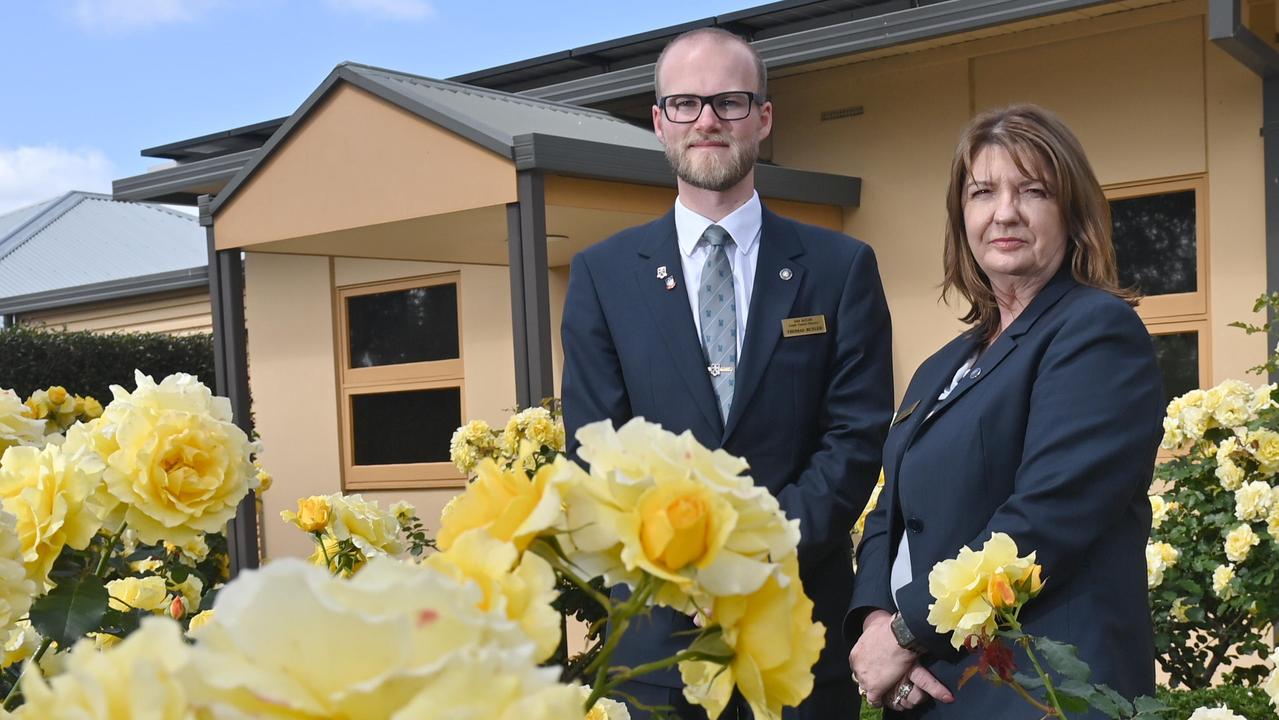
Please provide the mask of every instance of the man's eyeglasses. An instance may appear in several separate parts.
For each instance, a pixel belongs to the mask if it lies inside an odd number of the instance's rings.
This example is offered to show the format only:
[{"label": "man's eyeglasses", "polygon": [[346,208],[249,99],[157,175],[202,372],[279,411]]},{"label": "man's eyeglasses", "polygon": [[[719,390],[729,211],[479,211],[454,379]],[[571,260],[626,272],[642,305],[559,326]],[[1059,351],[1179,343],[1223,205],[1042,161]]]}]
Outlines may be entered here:
[{"label": "man's eyeglasses", "polygon": [[708,96],[702,96],[690,94],[678,94],[665,96],[658,99],[658,103],[668,121],[675,123],[693,123],[700,117],[704,107],[709,104],[713,112],[722,121],[732,121],[744,119],[750,114],[752,104],[763,104],[765,99],[753,92],[743,91],[731,91]]}]

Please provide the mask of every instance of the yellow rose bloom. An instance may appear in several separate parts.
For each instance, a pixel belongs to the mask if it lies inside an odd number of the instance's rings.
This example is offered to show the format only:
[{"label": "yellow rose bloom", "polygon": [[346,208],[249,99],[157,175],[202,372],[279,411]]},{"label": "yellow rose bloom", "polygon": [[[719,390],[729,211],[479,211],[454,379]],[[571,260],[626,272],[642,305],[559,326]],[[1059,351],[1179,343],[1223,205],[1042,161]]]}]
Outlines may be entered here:
[{"label": "yellow rose bloom", "polygon": [[1267,523],[1267,530],[1273,540],[1279,541],[1279,487],[1272,491],[1272,498],[1271,507],[1266,519]]},{"label": "yellow rose bloom", "polygon": [[192,573],[187,575],[186,579],[182,582],[173,584],[173,590],[182,597],[188,609],[198,608],[203,594],[204,588],[203,581]]},{"label": "yellow rose bloom", "polygon": [[488,423],[482,420],[473,420],[458,428],[450,439],[450,461],[464,474],[469,474],[482,459],[496,457],[498,450],[498,440]]},{"label": "yellow rose bloom", "polygon": [[139,630],[109,649],[99,650],[91,639],[78,642],[66,658],[65,671],[49,680],[28,666],[21,683],[25,703],[12,714],[13,720],[47,720],[51,718],[91,718],[95,720],[130,720],[143,717],[153,720],[194,720],[196,715],[184,685],[191,651],[183,641],[177,625],[168,619],[149,618],[144,620]]},{"label": "yellow rose bloom", "polygon": [[[630,720],[631,716],[625,704],[605,697],[598,698],[595,704],[585,715],[585,720]],[[583,703],[588,699],[592,691],[591,686],[579,686],[580,698]]]},{"label": "yellow rose bloom", "polygon": [[1256,460],[1262,473],[1271,475],[1279,471],[1279,432],[1265,428],[1249,432],[1243,444]]},{"label": "yellow rose bloom", "polygon": [[1224,600],[1228,600],[1236,596],[1237,592],[1230,585],[1234,578],[1235,573],[1233,565],[1220,565],[1212,572],[1212,583],[1214,593]]},{"label": "yellow rose bloom", "polygon": [[95,419],[101,416],[103,411],[103,407],[98,400],[91,396],[85,396],[83,399],[83,414],[88,419]]},{"label": "yellow rose bloom", "polygon": [[395,516],[382,510],[377,501],[367,501],[359,494],[346,495],[336,494],[328,497],[332,508],[331,531],[338,540],[350,539],[368,558],[378,554],[396,555],[404,550],[399,534],[399,524]]},{"label": "yellow rose bloom", "polygon": [[441,571],[463,582],[474,582],[481,588],[483,595],[479,608],[487,612],[504,612],[507,617],[521,626],[536,646],[535,659],[540,662],[546,660],[557,650],[561,637],[560,615],[551,605],[558,596],[554,571],[545,560],[531,553],[520,554],[512,543],[498,541],[480,528],[462,533],[447,551],[430,555],[422,563]]},{"label": "yellow rose bloom", "polygon": [[1160,447],[1165,450],[1175,450],[1181,447],[1187,440],[1178,418],[1170,413],[1162,422],[1164,431]]},{"label": "yellow rose bloom", "polygon": [[928,621],[941,633],[952,633],[951,643],[958,650],[970,635],[994,632],[997,620],[988,592],[992,577],[998,574],[1006,577],[1009,585],[1033,596],[1042,586],[1034,551],[1025,557],[1018,557],[1016,543],[1005,533],[994,533],[979,552],[963,546],[956,558],[938,562],[929,574],[929,589],[936,601],[929,608]]},{"label": "yellow rose bloom", "polygon": [[1267,482],[1258,480],[1242,484],[1239,489],[1235,491],[1235,517],[1242,521],[1251,521],[1262,520],[1266,518],[1272,506],[1272,488]]},{"label": "yellow rose bloom", "polygon": [[684,662],[679,665],[684,685],[684,696],[690,702],[703,707],[711,718],[720,716],[735,687],[747,701],[757,720],[781,720],[783,707],[796,707],[811,693],[814,681],[812,670],[825,643],[825,626],[812,620],[813,603],[805,594],[800,581],[797,558],[792,555],[783,562],[779,572],[773,575],[753,595],[720,597],[713,604],[712,617],[722,626],[724,639],[736,654],[726,668],[711,662]]},{"label": "yellow rose bloom", "polygon": [[1178,509],[1179,505],[1174,502],[1168,502],[1162,495],[1153,495],[1149,497],[1152,511],[1152,528],[1159,528],[1170,513]]},{"label": "yellow rose bloom", "polygon": [[191,617],[188,624],[188,635],[195,635],[199,630],[213,620],[215,616],[215,609],[210,609],[201,612]]},{"label": "yellow rose bloom", "polygon": [[1224,543],[1226,557],[1233,563],[1244,561],[1250,553],[1252,548],[1260,543],[1260,539],[1247,523],[1236,527],[1227,534]]},{"label": "yellow rose bloom", "polygon": [[537,535],[555,526],[562,518],[561,497],[550,481],[556,470],[550,465],[543,467],[530,479],[522,468],[505,469],[488,457],[475,466],[476,477],[463,493],[453,500],[441,519],[441,525],[436,541],[441,550],[448,550],[458,536],[470,529],[485,528],[494,538],[514,543],[522,553]]},{"label": "yellow rose bloom", "polygon": [[114,399],[99,418],[84,426],[83,433],[68,436],[68,445],[93,447],[106,461],[105,478],[107,491],[123,507],[125,520],[144,543],[154,544],[167,540],[181,545],[200,533],[220,531],[235,514],[238,503],[256,484],[256,474],[250,458],[255,446],[240,428],[233,424],[229,400],[215,396],[193,376],[177,373],[158,383],[140,372],[135,374],[137,388],[133,393],[112,385]]},{"label": "yellow rose bloom", "polygon": [[17,517],[0,509],[0,640],[6,645],[10,644],[15,631],[19,633],[18,623],[26,614],[36,593],[36,585],[28,576],[23,559],[22,546],[18,538]]},{"label": "yellow rose bloom", "polygon": [[311,496],[297,500],[298,509],[296,513],[288,511],[282,511],[281,516],[286,522],[290,522],[305,532],[320,532],[326,529],[330,521],[332,507],[327,496]]},{"label": "yellow rose bloom", "polygon": [[[21,620],[11,626],[7,632],[0,630],[0,669],[19,663],[34,655],[40,644],[41,640],[39,635],[34,629],[29,620]],[[48,652],[45,657],[48,658]]]},{"label": "yellow rose bloom", "polygon": [[1279,711],[1279,667],[1275,667],[1270,673],[1262,684],[1262,688],[1268,697],[1272,706]]},{"label": "yellow rose bloom", "polygon": [[1178,622],[1189,622],[1187,611],[1194,605],[1189,605],[1184,602],[1184,599],[1179,597],[1174,600],[1170,609],[1170,614],[1173,619]]},{"label": "yellow rose bloom", "polygon": [[1215,471],[1215,475],[1219,481],[1222,488],[1228,491],[1233,491],[1242,486],[1245,474],[1243,470],[1236,463],[1229,459],[1224,460],[1218,460],[1218,466]]},{"label": "yellow rose bloom", "polygon": [[56,407],[62,405],[68,399],[69,395],[65,388],[58,386],[52,386],[46,390],[46,394],[52,406]]},{"label": "yellow rose bloom", "polygon": [[273,476],[263,468],[259,460],[254,459],[253,464],[256,472],[257,482],[258,483],[257,492],[259,496],[263,493],[267,492],[273,484]]},{"label": "yellow rose bloom", "polygon": [[43,590],[49,588],[48,573],[65,545],[79,550],[84,549],[102,526],[101,508],[96,504],[94,494],[101,482],[102,462],[95,456],[69,457],[59,445],[49,445],[43,449],[16,446],[8,448],[0,458],[0,508],[17,517],[17,531],[28,576]]},{"label": "yellow rose bloom", "polygon": [[1180,552],[1165,541],[1157,543],[1149,543],[1146,548],[1146,553],[1148,588],[1152,589],[1162,584],[1165,571],[1174,565],[1180,556]]},{"label": "yellow rose bloom", "polygon": [[[333,578],[322,570],[293,559],[279,559],[228,584],[219,594],[216,616],[201,627],[191,675],[198,700],[222,704],[243,716],[261,718],[381,718],[468,717],[520,720],[583,717],[582,703],[573,689],[556,684],[557,668],[536,669],[532,645],[523,631],[501,613],[481,612],[482,592],[475,583],[462,583],[433,568],[376,556],[352,579]],[[551,703],[556,715],[530,699],[561,686],[571,694],[571,705]],[[475,708],[475,715],[462,712],[460,708]]]},{"label": "yellow rose bloom", "polygon": [[[43,446],[45,442],[45,433],[46,425],[42,415],[37,414],[16,395],[12,390],[0,389],[0,452],[12,446]],[[47,415],[47,408],[43,414]]]},{"label": "yellow rose bloom", "polygon": [[109,597],[109,608],[123,612],[133,609],[138,609],[150,612],[162,612],[168,608],[170,602],[164,578],[157,576],[150,576],[142,578],[130,577],[117,579],[107,583],[106,587]]},{"label": "yellow rose bloom", "polygon": [[535,451],[545,446],[560,452],[564,451],[564,431],[562,422],[553,417],[547,409],[542,407],[532,407],[519,412],[509,419],[501,435],[499,442],[499,449],[504,456],[512,459],[521,456],[521,444],[527,441],[531,446],[531,450]]}]

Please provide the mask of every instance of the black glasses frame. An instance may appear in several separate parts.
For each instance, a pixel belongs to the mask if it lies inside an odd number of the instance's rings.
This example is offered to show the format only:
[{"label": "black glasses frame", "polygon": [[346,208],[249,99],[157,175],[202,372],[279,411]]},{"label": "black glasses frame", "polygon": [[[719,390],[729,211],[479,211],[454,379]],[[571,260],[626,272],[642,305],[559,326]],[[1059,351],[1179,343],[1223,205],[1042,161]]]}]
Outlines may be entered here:
[{"label": "black glasses frame", "polygon": [[[698,120],[708,103],[713,112],[721,121],[730,122],[744,119],[750,115],[749,105],[746,113],[740,117],[730,118],[723,117],[716,106],[715,100],[729,95],[744,95],[748,97],[752,105],[762,106],[766,100],[762,95],[749,91],[727,91],[707,96],[685,93],[680,93],[663,96],[658,98],[658,105],[662,110],[664,117],[670,122],[680,124],[690,124]],[[677,120],[672,118],[666,102],[672,98],[698,99],[700,105],[695,116],[689,120]]]}]

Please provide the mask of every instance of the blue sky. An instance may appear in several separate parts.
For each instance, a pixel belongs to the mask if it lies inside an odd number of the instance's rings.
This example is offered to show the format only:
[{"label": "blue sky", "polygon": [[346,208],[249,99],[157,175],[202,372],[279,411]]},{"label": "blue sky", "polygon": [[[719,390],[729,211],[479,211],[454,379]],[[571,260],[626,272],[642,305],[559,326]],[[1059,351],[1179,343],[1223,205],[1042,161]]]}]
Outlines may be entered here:
[{"label": "blue sky", "polygon": [[0,8],[0,58],[6,71],[0,85],[0,213],[74,189],[109,192],[110,180],[140,173],[164,161],[139,156],[140,149],[286,115],[294,110],[339,61],[350,60],[436,77],[445,77],[762,4],[748,1],[608,0],[176,0],[5,0]]}]

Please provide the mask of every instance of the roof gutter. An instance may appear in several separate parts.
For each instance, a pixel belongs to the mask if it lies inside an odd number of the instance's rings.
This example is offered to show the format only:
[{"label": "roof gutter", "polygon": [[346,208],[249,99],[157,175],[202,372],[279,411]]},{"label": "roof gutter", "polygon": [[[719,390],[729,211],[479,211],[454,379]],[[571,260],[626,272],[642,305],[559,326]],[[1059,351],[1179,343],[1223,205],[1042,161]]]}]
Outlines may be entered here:
[{"label": "roof gutter", "polygon": [[191,268],[70,287],[51,290],[0,299],[0,315],[9,315],[126,298],[161,292],[194,289],[207,286],[208,282],[207,266],[200,266]]},{"label": "roof gutter", "polygon": [[[1208,0],[1208,33],[1211,41],[1261,78],[1263,90],[1262,105],[1262,122],[1265,214],[1267,293],[1279,293],[1279,52],[1247,28],[1242,21],[1240,0]],[[1274,324],[1269,333],[1267,348],[1275,347],[1279,342],[1279,324]],[[1279,373],[1271,372],[1269,378],[1270,382],[1279,382]],[[1272,310],[1268,318],[1273,324],[1277,317]]]},{"label": "roof gutter", "polygon": [[[770,70],[774,70],[919,41],[933,39],[1103,4],[1113,0],[948,0],[902,10],[752,42]],[[654,63],[523,91],[519,94],[567,103],[588,105],[614,99],[652,92]]]}]

